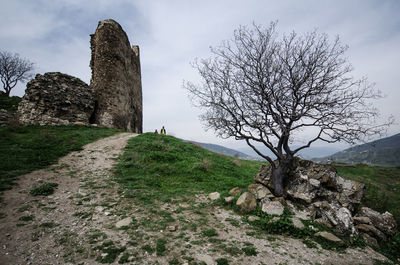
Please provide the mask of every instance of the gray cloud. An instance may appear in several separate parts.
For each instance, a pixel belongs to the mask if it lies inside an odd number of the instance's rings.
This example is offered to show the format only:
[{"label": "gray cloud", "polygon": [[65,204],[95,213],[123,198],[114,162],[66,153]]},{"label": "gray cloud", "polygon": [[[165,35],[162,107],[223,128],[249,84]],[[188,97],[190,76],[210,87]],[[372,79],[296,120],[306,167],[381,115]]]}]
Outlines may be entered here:
[{"label": "gray cloud", "polygon": [[[203,58],[209,56],[209,45],[216,46],[223,40],[231,38],[233,30],[240,25],[247,25],[253,22],[266,25],[275,20],[279,20],[278,31],[288,33],[293,30],[300,33],[316,29],[333,37],[338,34],[344,43],[349,45],[348,57],[355,69],[354,74],[359,77],[367,75],[387,97],[376,104],[382,111],[383,117],[393,114],[400,120],[399,107],[396,101],[400,96],[400,90],[397,84],[398,69],[397,65],[400,58],[400,19],[397,13],[400,8],[400,2],[395,0],[382,2],[377,0],[359,1],[320,1],[316,0],[260,1],[255,0],[243,1],[191,1],[177,0],[167,1],[91,0],[87,1],[71,0],[46,1],[0,0],[0,48],[6,50],[19,53],[37,63],[37,72],[59,71],[76,76],[89,83],[90,79],[89,62],[90,58],[89,35],[95,31],[98,21],[108,18],[112,18],[119,22],[127,33],[132,44],[140,44],[144,98],[144,130],[151,131],[165,125],[168,131],[181,138],[225,144],[232,147],[242,145],[233,140],[225,141],[216,138],[212,132],[205,132],[198,119],[199,111],[191,106],[181,84],[183,80],[197,81],[199,77],[189,64],[197,57]],[[22,97],[25,85],[21,85],[12,92]],[[390,130],[389,135],[399,132],[400,126],[395,124]]]}]

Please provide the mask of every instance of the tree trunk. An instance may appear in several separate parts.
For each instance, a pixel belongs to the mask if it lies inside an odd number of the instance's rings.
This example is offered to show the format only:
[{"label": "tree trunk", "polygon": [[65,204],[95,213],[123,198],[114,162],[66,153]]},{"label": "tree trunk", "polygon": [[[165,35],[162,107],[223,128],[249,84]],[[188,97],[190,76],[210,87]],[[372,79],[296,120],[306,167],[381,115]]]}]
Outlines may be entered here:
[{"label": "tree trunk", "polygon": [[288,173],[293,159],[287,158],[280,160],[278,165],[277,166],[277,167],[272,169],[272,180],[274,188],[274,193],[275,195],[280,197],[284,195],[284,186],[285,182],[284,182],[288,176]]}]

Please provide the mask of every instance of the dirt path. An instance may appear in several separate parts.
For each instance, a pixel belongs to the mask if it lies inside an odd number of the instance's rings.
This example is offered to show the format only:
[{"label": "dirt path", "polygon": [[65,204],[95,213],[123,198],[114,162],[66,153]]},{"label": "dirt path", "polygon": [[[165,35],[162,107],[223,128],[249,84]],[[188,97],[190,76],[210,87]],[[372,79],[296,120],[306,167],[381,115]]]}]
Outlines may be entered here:
[{"label": "dirt path", "polygon": [[[362,249],[349,249],[342,253],[324,250],[320,247],[308,248],[302,241],[286,237],[268,235],[254,228],[242,220],[240,216],[231,211],[213,205],[203,193],[193,198],[182,198],[163,203],[144,205],[135,203],[135,196],[124,194],[112,177],[112,168],[118,156],[128,140],[133,134],[123,133],[86,145],[82,151],[72,153],[59,160],[58,164],[20,177],[17,186],[5,193],[0,212],[5,213],[5,217],[0,220],[0,265],[37,264],[97,264],[101,263],[152,264],[228,264],[292,264],[373,264],[374,259],[384,259],[370,248]],[[33,196],[28,193],[32,188],[46,182],[53,182],[59,184],[54,194],[49,196]]]}]

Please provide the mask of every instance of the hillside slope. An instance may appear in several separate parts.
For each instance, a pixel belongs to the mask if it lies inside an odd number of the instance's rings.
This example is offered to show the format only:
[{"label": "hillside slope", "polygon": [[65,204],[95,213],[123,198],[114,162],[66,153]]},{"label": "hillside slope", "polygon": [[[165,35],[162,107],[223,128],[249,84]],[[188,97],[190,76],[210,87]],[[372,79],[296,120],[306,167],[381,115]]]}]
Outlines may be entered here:
[{"label": "hillside slope", "polygon": [[[72,152],[47,169],[32,172],[18,178],[18,184],[4,194],[5,199],[1,205],[0,242],[0,264],[130,264],[291,264],[381,264],[387,259],[370,248],[361,249],[357,247],[337,250],[322,242],[315,242],[291,233],[291,226],[283,214],[272,231],[268,232],[254,223],[262,224],[265,217],[257,212],[251,213],[261,221],[251,222],[248,215],[237,214],[233,205],[225,204],[223,198],[233,186],[245,187],[252,182],[261,162],[240,160],[214,153],[172,137],[150,134],[144,134],[130,139],[121,156],[121,149],[132,134],[120,134],[86,145],[82,151]],[[220,191],[222,198],[213,202],[207,198],[207,192]],[[44,186],[53,183],[59,186],[49,195]],[[314,224],[310,227],[306,224],[312,233],[322,228]]]},{"label": "hillside slope", "polygon": [[314,159],[314,161],[325,162],[335,162],[353,164],[363,164],[380,166],[389,167],[396,167],[400,166],[400,133],[395,135],[378,140],[368,143],[352,147],[327,157]]},{"label": "hillside slope", "polygon": [[208,150],[221,154],[229,156],[232,156],[241,159],[252,160],[263,161],[266,159],[255,157],[256,156],[251,156],[247,154],[234,149],[228,148],[220,145],[207,143],[203,143],[194,141],[189,141],[187,142],[193,143],[202,147]]}]

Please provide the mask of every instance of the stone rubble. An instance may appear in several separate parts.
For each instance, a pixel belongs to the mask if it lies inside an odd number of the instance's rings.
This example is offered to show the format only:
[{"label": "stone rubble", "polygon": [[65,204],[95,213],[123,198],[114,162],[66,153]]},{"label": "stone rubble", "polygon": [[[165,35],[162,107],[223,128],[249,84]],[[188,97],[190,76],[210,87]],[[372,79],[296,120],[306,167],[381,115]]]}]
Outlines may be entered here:
[{"label": "stone rubble", "polygon": [[[386,212],[382,214],[367,207],[362,207],[357,211],[365,192],[364,184],[342,178],[332,166],[320,164],[296,158],[294,169],[290,175],[285,188],[286,199],[273,196],[273,184],[270,178],[271,174],[271,169],[269,165],[263,165],[255,177],[255,183],[249,185],[247,191],[241,194],[235,205],[243,212],[252,212],[258,205],[265,214],[278,216],[282,215],[286,206],[293,213],[292,222],[298,228],[305,227],[301,220],[310,220],[333,229],[337,233],[349,237],[360,235],[370,246],[376,246],[379,241],[385,241],[398,232],[396,222],[392,214]],[[325,232],[321,232],[316,235],[338,243],[342,241],[332,234]],[[229,190],[229,200],[241,192],[240,188],[236,187]]]},{"label": "stone rubble", "polygon": [[38,73],[35,78],[28,83],[25,93],[18,107],[18,114],[20,123],[24,125],[67,125],[74,122],[81,122],[87,125],[94,109],[94,97],[92,89],[88,85],[78,78],[65,74],[57,72],[50,72],[42,75]]}]

